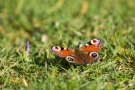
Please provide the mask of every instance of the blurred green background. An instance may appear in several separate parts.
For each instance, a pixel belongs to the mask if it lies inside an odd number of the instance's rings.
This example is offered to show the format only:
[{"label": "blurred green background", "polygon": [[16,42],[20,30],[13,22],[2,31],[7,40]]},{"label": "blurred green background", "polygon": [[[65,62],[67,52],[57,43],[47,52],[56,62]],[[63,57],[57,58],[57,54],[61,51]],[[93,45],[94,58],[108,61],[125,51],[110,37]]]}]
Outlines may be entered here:
[{"label": "blurred green background", "polygon": [[[135,69],[135,48],[134,50],[135,42],[135,0],[0,0],[0,65],[0,88],[11,89],[33,89],[62,90],[76,90],[80,89],[91,90],[89,89],[96,90],[94,89],[101,90],[99,89],[113,90],[117,89],[120,90],[135,89],[135,77],[134,73]],[[73,65],[67,63],[63,65],[59,62],[65,59],[58,58],[51,54],[49,50],[51,46],[56,45],[67,47],[74,48],[80,43],[84,43],[94,38],[101,38],[103,41],[103,47],[100,53],[102,63],[96,63],[91,65],[81,66],[74,67]],[[30,43],[30,56],[28,56],[30,61],[24,60],[26,59],[25,52],[25,44],[29,41]]]}]

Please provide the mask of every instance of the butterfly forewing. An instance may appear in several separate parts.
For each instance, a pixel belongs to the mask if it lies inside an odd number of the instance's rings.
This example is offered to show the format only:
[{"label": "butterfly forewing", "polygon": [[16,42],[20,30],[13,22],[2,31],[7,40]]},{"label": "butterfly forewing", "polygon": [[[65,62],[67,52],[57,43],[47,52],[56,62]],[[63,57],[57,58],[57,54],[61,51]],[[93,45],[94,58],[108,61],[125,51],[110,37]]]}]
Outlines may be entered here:
[{"label": "butterfly forewing", "polygon": [[67,48],[65,48],[57,46],[53,46],[52,48],[51,46],[51,51],[58,55],[60,57],[65,57],[70,55],[74,53],[74,50]]},{"label": "butterfly forewing", "polygon": [[81,50],[84,52],[98,52],[99,51],[101,47],[101,42],[103,42],[99,39],[94,39],[88,42],[87,43],[87,44],[81,46],[80,49]]}]

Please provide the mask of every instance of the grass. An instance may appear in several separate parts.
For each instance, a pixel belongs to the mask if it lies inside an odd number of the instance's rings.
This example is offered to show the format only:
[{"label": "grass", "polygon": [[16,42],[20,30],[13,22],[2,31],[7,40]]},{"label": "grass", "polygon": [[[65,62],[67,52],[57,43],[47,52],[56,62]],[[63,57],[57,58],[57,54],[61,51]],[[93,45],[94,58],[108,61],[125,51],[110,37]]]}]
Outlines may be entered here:
[{"label": "grass", "polygon": [[[135,89],[135,24],[135,1],[133,0],[75,0],[39,0],[35,1],[31,0],[1,0],[0,3],[0,89],[21,89],[25,90],[30,89],[57,90],[102,90],[100,89],[107,90],[131,90]],[[100,56],[100,62],[95,63],[82,66],[75,66],[66,62],[66,60],[58,57],[50,52],[50,46],[57,45],[67,47],[74,48],[80,43],[85,43],[90,40],[96,38],[101,38],[103,41],[102,50],[99,52]],[[29,41],[30,43],[30,53],[27,57],[25,49],[25,44]]]}]

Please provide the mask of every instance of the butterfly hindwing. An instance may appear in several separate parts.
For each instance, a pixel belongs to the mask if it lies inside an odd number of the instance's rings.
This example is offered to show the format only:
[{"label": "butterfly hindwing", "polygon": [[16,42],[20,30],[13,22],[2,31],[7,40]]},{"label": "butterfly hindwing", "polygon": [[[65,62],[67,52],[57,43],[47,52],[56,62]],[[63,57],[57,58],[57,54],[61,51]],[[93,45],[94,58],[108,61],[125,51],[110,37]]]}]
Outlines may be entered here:
[{"label": "butterfly hindwing", "polygon": [[86,53],[85,51],[85,53],[78,49],[75,49],[75,53],[72,55],[66,57],[66,60],[71,63],[78,65],[80,65],[87,64],[92,62],[97,61],[97,60],[99,56],[100,55],[96,52],[92,52]]}]

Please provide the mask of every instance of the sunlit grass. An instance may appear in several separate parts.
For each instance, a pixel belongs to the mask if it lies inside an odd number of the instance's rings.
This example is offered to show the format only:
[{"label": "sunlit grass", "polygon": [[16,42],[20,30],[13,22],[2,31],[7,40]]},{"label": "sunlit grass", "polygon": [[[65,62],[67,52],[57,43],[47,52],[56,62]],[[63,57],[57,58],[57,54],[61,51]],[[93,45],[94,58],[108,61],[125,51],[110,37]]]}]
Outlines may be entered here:
[{"label": "sunlit grass", "polygon": [[[36,1],[28,0],[2,0],[0,3],[0,89],[35,89],[58,90],[83,90],[81,89],[90,90],[102,89],[111,90],[131,90],[135,89],[135,74],[134,76],[135,68],[135,29],[135,15],[134,11],[135,7],[135,3],[134,0],[125,1],[121,0],[111,0],[107,1],[95,0],[79,0],[75,1],[71,0],[40,0]],[[103,41],[102,50],[98,53],[100,54],[100,58],[99,62],[82,66],[75,66],[69,63],[64,59],[54,55],[50,51],[50,46],[57,45],[66,47],[75,48],[80,43],[84,44],[88,41],[95,38],[101,38]],[[25,45],[29,41],[30,43],[30,51],[28,55],[26,55]]]}]

